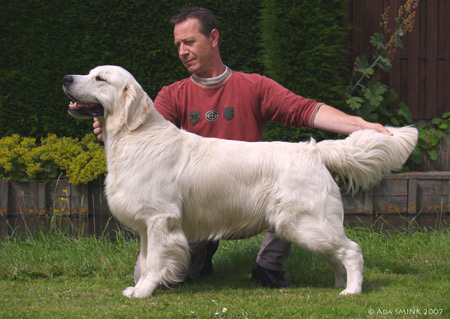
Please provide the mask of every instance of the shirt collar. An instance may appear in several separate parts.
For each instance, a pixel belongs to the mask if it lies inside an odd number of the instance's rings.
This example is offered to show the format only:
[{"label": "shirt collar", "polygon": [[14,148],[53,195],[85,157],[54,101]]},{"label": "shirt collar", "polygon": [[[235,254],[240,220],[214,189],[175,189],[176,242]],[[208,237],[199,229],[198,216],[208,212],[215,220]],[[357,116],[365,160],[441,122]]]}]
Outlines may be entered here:
[{"label": "shirt collar", "polygon": [[232,73],[231,69],[226,66],[225,67],[225,71],[220,75],[216,77],[208,78],[203,78],[199,77],[194,74],[191,76],[191,80],[196,84],[204,88],[216,88],[224,84],[230,77]]}]

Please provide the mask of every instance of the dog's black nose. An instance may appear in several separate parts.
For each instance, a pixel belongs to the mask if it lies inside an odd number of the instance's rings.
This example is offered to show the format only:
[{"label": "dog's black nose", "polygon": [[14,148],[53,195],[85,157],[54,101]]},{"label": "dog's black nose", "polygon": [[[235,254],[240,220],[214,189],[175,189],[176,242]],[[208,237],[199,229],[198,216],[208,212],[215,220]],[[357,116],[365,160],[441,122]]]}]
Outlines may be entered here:
[{"label": "dog's black nose", "polygon": [[70,75],[66,75],[65,77],[64,75],[63,81],[64,85],[71,85],[69,84],[73,83],[73,77]]}]

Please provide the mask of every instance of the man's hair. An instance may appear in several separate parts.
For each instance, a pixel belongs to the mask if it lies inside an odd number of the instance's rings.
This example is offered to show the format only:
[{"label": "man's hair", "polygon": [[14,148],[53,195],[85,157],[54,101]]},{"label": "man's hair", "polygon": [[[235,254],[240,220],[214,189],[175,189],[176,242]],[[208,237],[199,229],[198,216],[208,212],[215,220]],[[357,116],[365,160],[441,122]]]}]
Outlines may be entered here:
[{"label": "man's hair", "polygon": [[219,38],[218,42],[219,48],[221,41],[221,33],[220,26],[218,22],[217,18],[213,12],[209,9],[196,6],[191,6],[185,8],[177,14],[171,18],[171,22],[175,25],[185,21],[190,18],[198,19],[199,23],[199,32],[208,37],[213,29],[217,29],[219,33]]}]

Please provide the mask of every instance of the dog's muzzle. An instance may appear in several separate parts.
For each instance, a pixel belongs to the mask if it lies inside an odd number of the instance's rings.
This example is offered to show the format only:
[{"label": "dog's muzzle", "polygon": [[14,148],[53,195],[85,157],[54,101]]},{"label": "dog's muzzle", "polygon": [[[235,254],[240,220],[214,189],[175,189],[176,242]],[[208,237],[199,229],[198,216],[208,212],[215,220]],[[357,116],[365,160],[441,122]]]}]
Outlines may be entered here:
[{"label": "dog's muzzle", "polygon": [[74,101],[69,103],[69,107],[68,112],[72,117],[84,119],[103,116],[104,114],[104,109],[102,105],[98,103],[86,102],[78,100],[80,99],[75,98],[73,94],[71,94],[71,87],[74,82],[74,77],[71,75],[67,75],[63,77],[63,89],[66,94],[70,99]]}]

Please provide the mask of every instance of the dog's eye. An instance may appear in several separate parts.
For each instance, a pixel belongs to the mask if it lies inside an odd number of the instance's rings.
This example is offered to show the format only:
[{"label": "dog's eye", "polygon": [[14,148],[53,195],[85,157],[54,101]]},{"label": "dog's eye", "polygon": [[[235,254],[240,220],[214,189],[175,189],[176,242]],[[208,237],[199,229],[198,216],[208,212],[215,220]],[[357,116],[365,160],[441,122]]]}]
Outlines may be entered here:
[{"label": "dog's eye", "polygon": [[107,81],[105,79],[98,75],[97,77],[96,75],[96,79],[95,77],[96,81]]}]

